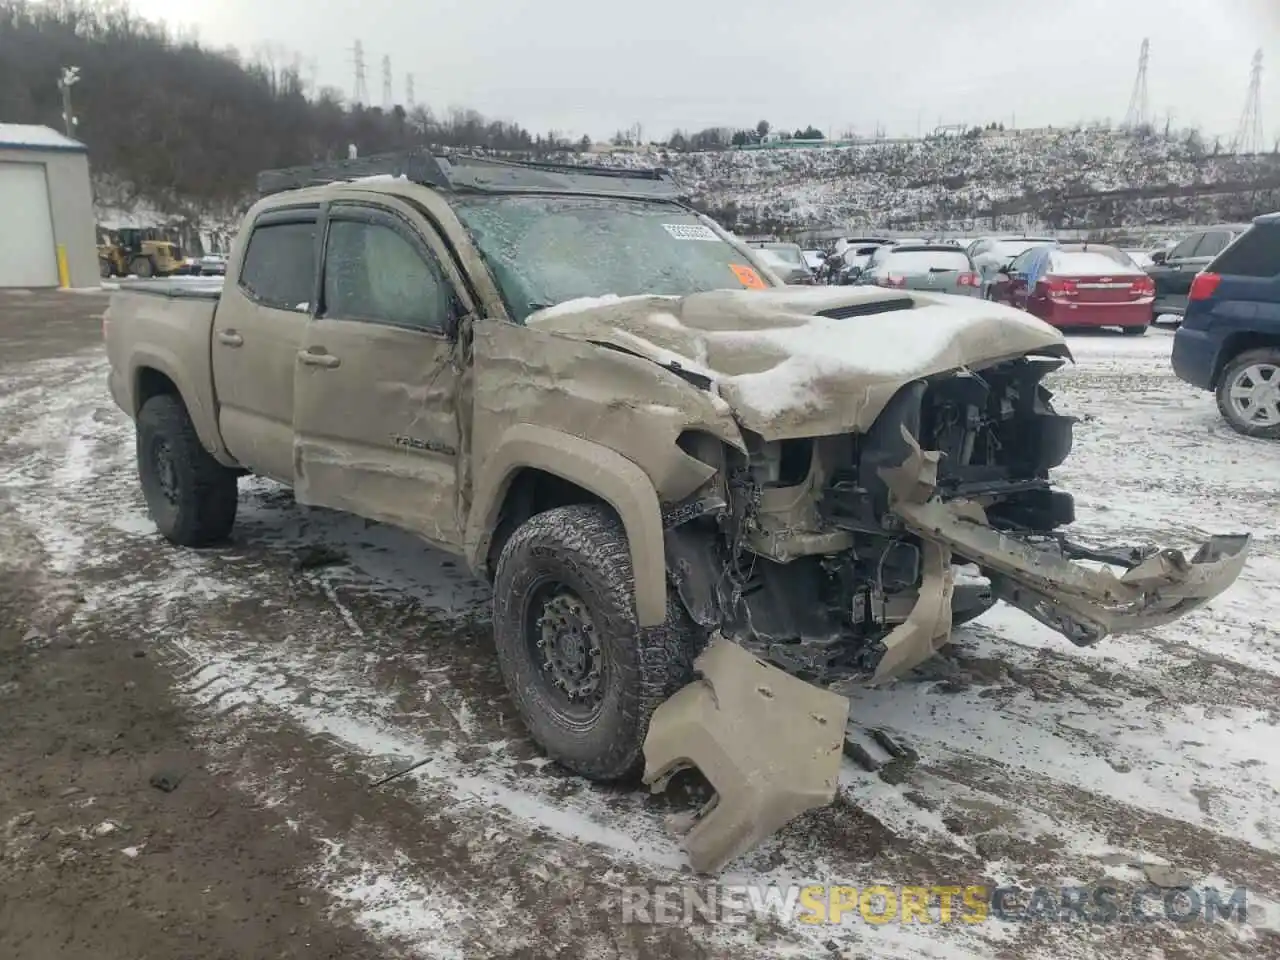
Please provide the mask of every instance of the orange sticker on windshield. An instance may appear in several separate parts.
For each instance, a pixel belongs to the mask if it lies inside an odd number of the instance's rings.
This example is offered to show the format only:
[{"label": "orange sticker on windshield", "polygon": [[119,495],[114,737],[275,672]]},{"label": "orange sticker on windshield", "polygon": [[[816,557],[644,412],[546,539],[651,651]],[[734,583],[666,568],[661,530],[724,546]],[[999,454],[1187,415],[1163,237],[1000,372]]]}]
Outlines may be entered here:
[{"label": "orange sticker on windshield", "polygon": [[729,264],[730,268],[734,273],[745,288],[754,289],[767,289],[767,286],[758,273],[751,267],[747,265],[735,264]]}]

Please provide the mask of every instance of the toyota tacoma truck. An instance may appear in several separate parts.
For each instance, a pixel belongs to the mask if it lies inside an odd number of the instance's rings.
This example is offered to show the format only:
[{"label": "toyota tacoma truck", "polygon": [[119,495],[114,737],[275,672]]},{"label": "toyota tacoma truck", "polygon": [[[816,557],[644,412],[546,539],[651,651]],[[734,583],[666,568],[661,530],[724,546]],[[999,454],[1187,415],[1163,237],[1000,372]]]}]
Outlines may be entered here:
[{"label": "toyota tacoma truck", "polygon": [[698,767],[716,792],[684,840],[695,869],[714,870],[803,810],[832,800],[849,706],[839,684],[885,682],[914,669],[948,640],[952,626],[1003,599],[1080,645],[1169,622],[1221,593],[1241,572],[1249,537],[1214,536],[1189,557],[1176,550],[1089,549],[1066,538],[1074,501],[1049,480],[1071,449],[1073,419],[1055,411],[1044,377],[1071,359],[1061,333],[1005,305],[910,290],[788,287],[747,247],[691,208],[666,172],[527,164],[416,152],[263,173],[221,281],[145,281],[120,286],[104,318],[113,398],[135,420],[141,492],[161,534],[181,546],[211,545],[232,533],[239,477],[252,473],[292,486],[298,501],[396,525],[456,555],[493,586],[493,630],[499,665],[520,718],[546,753],[577,774],[606,781],[638,774],[656,790],[680,767]]}]

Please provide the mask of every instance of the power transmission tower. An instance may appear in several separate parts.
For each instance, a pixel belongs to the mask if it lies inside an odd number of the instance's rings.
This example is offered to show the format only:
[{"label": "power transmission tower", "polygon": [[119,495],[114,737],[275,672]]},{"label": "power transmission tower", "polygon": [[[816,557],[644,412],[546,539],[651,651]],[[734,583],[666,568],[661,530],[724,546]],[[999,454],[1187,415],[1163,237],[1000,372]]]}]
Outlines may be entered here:
[{"label": "power transmission tower", "polygon": [[391,68],[391,59],[389,55],[385,55],[382,60],[382,106],[385,111],[390,111],[393,105],[394,100]]},{"label": "power transmission tower", "polygon": [[359,40],[355,40],[353,47],[354,76],[353,99],[354,104],[363,104],[367,102],[368,98],[366,70],[363,43]]},{"label": "power transmission tower", "polygon": [[1138,69],[1134,84],[1128,109],[1124,118],[1123,128],[1130,130],[1145,126],[1149,123],[1148,71],[1150,48],[1149,38],[1144,38],[1141,45]]},{"label": "power transmission tower", "polygon": [[407,73],[405,79],[405,84],[406,106],[411,111],[416,105],[414,85],[414,75],[411,73]]},{"label": "power transmission tower", "polygon": [[1261,83],[1263,67],[1263,51],[1259,48],[1253,57],[1248,91],[1245,104],[1231,148],[1233,153],[1261,153],[1264,149],[1261,110]]}]

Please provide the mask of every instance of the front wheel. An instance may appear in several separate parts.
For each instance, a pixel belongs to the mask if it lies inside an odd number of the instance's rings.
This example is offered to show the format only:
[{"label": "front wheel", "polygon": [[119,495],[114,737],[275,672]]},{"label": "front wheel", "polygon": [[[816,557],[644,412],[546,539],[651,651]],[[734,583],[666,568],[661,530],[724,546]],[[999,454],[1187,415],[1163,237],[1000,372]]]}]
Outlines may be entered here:
[{"label": "front wheel", "polygon": [[237,509],[237,474],[219,463],[204,449],[184,405],[179,398],[168,394],[152,397],[142,406],[137,418],[136,448],[140,481],[149,512],[162,536],[179,545],[196,547],[203,546],[225,539],[233,525]]},{"label": "front wheel", "polygon": [[534,740],[555,760],[575,773],[599,781],[634,777],[643,765],[643,746],[651,716],[660,704],[694,678],[692,663],[706,639],[670,593],[667,622],[659,627],[637,628],[634,609],[634,581],[629,545],[621,523],[607,508],[597,505],[569,505],[538,514],[520,526],[506,543],[497,564],[494,585],[494,634],[500,668],[515,707]]},{"label": "front wheel", "polygon": [[1247,436],[1269,439],[1280,439],[1280,348],[1262,348],[1244,352],[1232,360],[1222,372],[1216,392],[1217,405],[1224,418],[1233,429]]}]

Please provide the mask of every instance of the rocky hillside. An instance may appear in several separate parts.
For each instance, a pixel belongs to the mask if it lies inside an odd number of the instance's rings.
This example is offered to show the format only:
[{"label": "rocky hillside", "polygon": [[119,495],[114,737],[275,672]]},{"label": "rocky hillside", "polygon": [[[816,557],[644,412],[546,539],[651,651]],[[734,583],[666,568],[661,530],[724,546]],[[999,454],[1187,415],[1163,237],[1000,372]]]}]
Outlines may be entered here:
[{"label": "rocky hillside", "polygon": [[[139,19],[122,6],[63,0],[47,3],[0,0],[0,121],[62,126],[58,71],[67,64],[79,65],[81,79],[72,92],[77,136],[89,145],[103,222],[183,220],[191,225],[229,224],[250,200],[257,170],[345,156],[351,143],[363,154],[429,145],[525,156],[559,156],[582,163],[585,147],[457,109],[439,118],[423,107],[379,109],[344,104],[340,91],[311,89],[294,66],[266,57],[252,60],[170,36],[162,26]],[[968,134],[911,141],[881,141],[831,148],[723,149],[731,143],[751,140],[751,131],[674,134],[669,144],[638,153],[620,151],[589,155],[595,163],[667,165],[692,187],[698,204],[736,230],[773,231],[815,227],[866,227],[970,231],[1032,224],[1064,228],[1239,220],[1262,210],[1280,209],[1280,155],[1233,157],[1194,133],[1133,135],[1102,129],[1013,131],[973,129]]]},{"label": "rocky hillside", "polygon": [[939,229],[959,231],[1030,224],[1056,228],[1109,227],[1137,224],[1171,224],[1243,219],[1263,210],[1280,209],[1280,154],[1237,158],[1202,142],[1194,133],[1179,136],[1137,135],[1104,129],[990,131],[978,136],[941,137],[912,141],[872,142],[846,147],[743,150],[694,153],[611,153],[591,158],[618,165],[664,165],[693,188],[698,201],[722,219],[743,229],[766,230],[826,226]]}]

